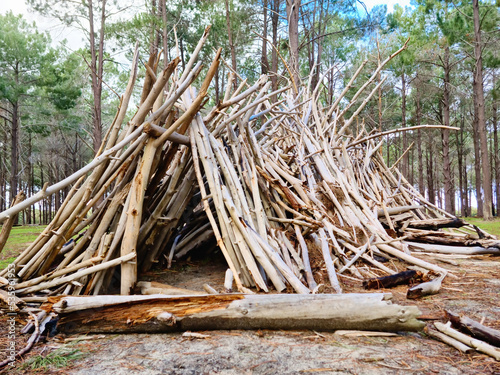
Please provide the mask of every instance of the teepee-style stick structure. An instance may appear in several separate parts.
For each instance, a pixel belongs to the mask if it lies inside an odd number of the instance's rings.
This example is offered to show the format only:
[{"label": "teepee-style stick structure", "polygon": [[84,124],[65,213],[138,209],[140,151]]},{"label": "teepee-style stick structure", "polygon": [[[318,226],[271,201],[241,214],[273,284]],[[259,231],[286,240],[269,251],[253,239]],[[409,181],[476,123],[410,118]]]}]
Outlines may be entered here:
[{"label": "teepee-style stick structure", "polygon": [[[96,295],[110,293],[131,294],[141,276],[160,260],[168,264],[214,238],[225,258],[239,292],[249,292],[250,287],[262,291],[294,292],[302,294],[317,293],[325,283],[336,293],[343,293],[339,275],[347,273],[358,280],[399,272],[380,260],[393,257],[444,276],[448,270],[410,254],[410,250],[431,243],[459,252],[471,246],[482,248],[481,252],[496,253],[500,251],[499,241],[442,211],[419,194],[396,169],[385,164],[380,152],[383,134],[368,133],[358,122],[358,115],[382,82],[374,84],[377,74],[387,62],[403,49],[388,57],[350,99],[346,97],[365,64],[361,66],[331,106],[325,107],[320,98],[320,87],[303,86],[298,95],[288,86],[272,92],[266,75],[250,87],[244,80],[236,90],[229,83],[221,102],[207,109],[207,92],[221,60],[218,50],[198,90],[193,83],[204,71],[197,59],[208,34],[208,27],[183,71],[179,72],[179,58],[172,60],[161,72],[153,62],[148,68],[149,83],[144,85],[141,102],[130,122],[124,120],[136,78],[138,54],[136,49],[129,82],[116,116],[95,159],[81,170],[56,185],[46,186],[38,193],[0,214],[0,221],[6,220],[35,202],[72,183],[71,191],[52,221],[38,238],[14,260],[17,296],[28,298],[59,295]],[[317,271],[323,268],[326,281]]]}]

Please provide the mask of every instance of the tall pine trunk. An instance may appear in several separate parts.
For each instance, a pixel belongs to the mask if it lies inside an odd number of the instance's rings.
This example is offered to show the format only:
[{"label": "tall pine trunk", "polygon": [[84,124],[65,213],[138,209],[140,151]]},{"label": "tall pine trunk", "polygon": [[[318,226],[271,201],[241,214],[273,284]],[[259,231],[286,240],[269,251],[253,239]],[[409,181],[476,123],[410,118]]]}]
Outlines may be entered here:
[{"label": "tall pine trunk", "polygon": [[[280,0],[273,0],[272,7],[271,22],[272,20],[272,40],[273,46],[271,57],[272,57],[271,66],[271,73],[272,90],[276,91],[278,87],[277,70],[278,72],[278,54],[276,48],[278,48],[278,32],[279,18]],[[275,103],[277,100],[276,95],[273,95],[271,99]]]},{"label": "tall pine trunk", "polygon": [[[11,164],[10,193],[9,197],[12,202],[17,194],[18,190],[19,160],[19,106],[17,101],[12,103],[11,145]],[[18,214],[14,219],[14,226],[18,221]]]},{"label": "tall pine trunk", "polygon": [[483,197],[482,190],[481,167],[481,157],[479,141],[478,123],[476,114],[474,114],[473,121],[473,135],[474,157],[475,183],[476,198],[477,204],[477,217],[483,217]]},{"label": "tall pine trunk", "polygon": [[[407,132],[403,130],[402,135],[402,152],[405,153],[402,160],[402,173],[408,180],[409,172],[409,162],[408,153],[404,151],[406,151],[408,147]],[[402,98],[402,107],[401,105],[402,113],[402,128],[406,128],[406,84],[405,73],[403,69],[401,76],[401,81],[402,87],[401,91],[402,95],[401,100]]]},{"label": "tall pine trunk", "polygon": [[[229,47],[230,47],[232,66],[233,71],[237,71],[236,53],[233,38],[231,27],[230,12],[229,4],[229,0],[225,0],[225,11],[227,30]],[[237,80],[235,79],[233,80],[234,90],[238,89],[237,88]]]},{"label": "tall pine trunk", "polygon": [[106,0],[102,0],[101,21],[99,35],[99,39],[96,43],[96,35],[94,23],[94,9],[93,0],[88,0],[89,32],[91,59],[91,64],[90,64],[92,84],[93,100],[93,109],[92,113],[93,125],[92,133],[94,153],[97,153],[102,143],[102,116],[101,118],[102,100],[103,63],[104,57],[104,32],[106,16],[105,11]]},{"label": "tall pine trunk", "polygon": [[295,94],[298,94],[298,90],[300,85],[299,62],[299,35],[298,31],[299,19],[300,0],[286,0],[286,9],[288,25],[289,47],[290,54],[289,59],[289,65],[291,70],[292,76],[294,82],[294,86]]},{"label": "tall pine trunk", "polygon": [[[443,168],[444,201],[445,211],[451,214],[455,215],[454,198],[453,200],[454,192],[451,168],[449,137],[449,129],[442,129],[441,135],[442,137],[442,142],[443,158],[442,156]],[[450,72],[451,68],[450,65],[450,50],[448,45],[446,45],[444,53],[443,70],[444,68],[444,84],[442,108],[443,118],[443,125],[450,126]]]},{"label": "tall pine trunk", "polygon": [[500,152],[498,140],[498,124],[497,103],[496,98],[494,98],[492,107],[493,115],[493,131],[494,129],[493,138],[494,144],[493,148],[494,152],[495,170],[495,181],[496,203],[496,215],[500,217],[500,158],[499,154]]},{"label": "tall pine trunk", "polygon": [[268,0],[263,0],[263,38],[262,42],[261,61],[261,73],[263,74],[267,74],[269,70],[269,63],[267,53],[267,46],[268,26],[268,16],[267,18],[268,12]]},{"label": "tall pine trunk", "polygon": [[489,221],[492,217],[492,187],[489,155],[488,150],[487,131],[485,113],[485,104],[483,86],[482,55],[482,47],[480,23],[479,8],[479,0],[473,0],[474,40],[475,38],[474,49],[475,64],[473,85],[474,95],[474,109],[476,113],[477,121],[477,130],[480,141],[480,145],[483,185],[484,197],[483,218]]}]

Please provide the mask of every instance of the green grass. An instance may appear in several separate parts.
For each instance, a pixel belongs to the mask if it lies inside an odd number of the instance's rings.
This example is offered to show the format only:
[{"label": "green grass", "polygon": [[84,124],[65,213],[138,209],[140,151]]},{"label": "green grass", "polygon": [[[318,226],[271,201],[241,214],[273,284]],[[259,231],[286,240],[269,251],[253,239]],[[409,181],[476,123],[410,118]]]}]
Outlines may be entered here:
[{"label": "green grass", "polygon": [[33,242],[44,229],[44,226],[17,226],[12,229],[6,244],[4,248],[0,254],[0,270],[3,269],[15,259],[27,246]]},{"label": "green grass", "polygon": [[28,370],[38,371],[42,370],[46,371],[51,369],[58,368],[66,367],[71,361],[76,360],[84,356],[84,353],[79,350],[75,348],[64,347],[56,350],[52,352],[45,356],[39,355],[33,357],[29,359],[21,366],[21,370]]},{"label": "green grass", "polygon": [[474,217],[465,217],[464,220],[469,223],[475,225],[480,228],[491,234],[495,235],[500,238],[500,218],[495,218],[494,220],[490,221],[486,221],[480,218]]}]

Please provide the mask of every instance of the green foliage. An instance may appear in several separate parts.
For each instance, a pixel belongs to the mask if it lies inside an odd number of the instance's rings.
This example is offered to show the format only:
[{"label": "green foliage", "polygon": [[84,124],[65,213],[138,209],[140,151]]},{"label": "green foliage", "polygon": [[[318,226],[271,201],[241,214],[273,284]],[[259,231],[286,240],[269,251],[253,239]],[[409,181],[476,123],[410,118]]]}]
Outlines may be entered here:
[{"label": "green foliage", "polygon": [[5,99],[12,103],[17,103],[23,95],[26,95],[39,79],[40,71],[43,65],[47,63],[46,59],[50,57],[49,50],[50,39],[48,35],[39,33],[34,24],[29,24],[20,16],[15,16],[11,11],[4,15],[0,15],[0,99]]}]

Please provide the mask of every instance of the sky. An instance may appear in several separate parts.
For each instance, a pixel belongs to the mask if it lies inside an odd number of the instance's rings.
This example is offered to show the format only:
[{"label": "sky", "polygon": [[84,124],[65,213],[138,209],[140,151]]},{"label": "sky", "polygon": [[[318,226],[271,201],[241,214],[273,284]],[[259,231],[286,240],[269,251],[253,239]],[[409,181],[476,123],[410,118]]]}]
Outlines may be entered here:
[{"label": "sky", "polygon": [[25,19],[30,22],[35,22],[39,31],[43,32],[47,31],[49,32],[54,43],[58,43],[67,38],[70,49],[77,49],[84,46],[83,36],[77,31],[63,25],[58,21],[54,19],[44,17],[35,12],[28,10],[25,0],[0,0],[0,14],[4,14],[10,10],[15,14],[22,14]]},{"label": "sky", "polygon": [[[34,21],[40,31],[48,31],[51,35],[53,42],[57,43],[65,39],[69,41],[68,45],[73,49],[77,49],[84,46],[83,37],[80,32],[64,26],[55,20],[43,17],[36,13],[28,11],[28,9],[25,0],[0,0],[0,14],[5,14],[7,11],[12,10],[14,14],[22,14],[28,21],[32,22]],[[365,0],[363,1],[369,11],[375,5],[383,4],[387,5],[388,12],[391,12],[395,4],[405,5],[409,5],[410,0]]]}]

